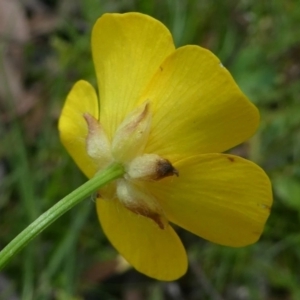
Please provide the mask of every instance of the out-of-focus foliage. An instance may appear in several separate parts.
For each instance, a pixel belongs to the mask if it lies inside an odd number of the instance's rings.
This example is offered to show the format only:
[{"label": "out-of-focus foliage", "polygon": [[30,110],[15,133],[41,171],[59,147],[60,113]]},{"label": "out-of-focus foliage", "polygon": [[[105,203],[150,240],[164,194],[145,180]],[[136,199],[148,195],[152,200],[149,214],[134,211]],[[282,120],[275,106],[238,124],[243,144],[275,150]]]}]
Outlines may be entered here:
[{"label": "out-of-focus foliage", "polygon": [[[232,73],[242,89],[261,110],[261,126],[259,132],[247,143],[231,151],[255,161],[265,169],[273,182],[275,203],[263,236],[256,245],[240,249],[233,249],[212,244],[181,230],[180,235],[187,247],[191,261],[188,273],[180,280],[170,283],[162,283],[146,278],[132,270],[125,272],[118,271],[117,254],[104,236],[98,223],[94,207],[93,196],[58,220],[16,257],[10,263],[0,274],[0,299],[177,299],[300,299],[300,218],[300,3],[296,0],[255,1],[251,0],[236,1],[174,0],[101,0],[73,1],[25,0],[18,4],[24,18],[29,34],[21,43],[0,31],[0,163],[0,249],[6,244],[38,215],[86,180],[60,144],[57,129],[57,119],[69,89],[76,80],[85,79],[96,84],[90,50],[90,35],[93,24],[100,15],[106,12],[138,11],[151,15],[165,23],[172,32],[177,46],[188,44],[197,44],[212,50]],[[6,64],[12,55],[16,57],[22,94],[16,94],[9,75],[12,67]],[[7,1],[1,0],[1,10],[6,9]],[[20,11],[12,20],[20,20]]]}]

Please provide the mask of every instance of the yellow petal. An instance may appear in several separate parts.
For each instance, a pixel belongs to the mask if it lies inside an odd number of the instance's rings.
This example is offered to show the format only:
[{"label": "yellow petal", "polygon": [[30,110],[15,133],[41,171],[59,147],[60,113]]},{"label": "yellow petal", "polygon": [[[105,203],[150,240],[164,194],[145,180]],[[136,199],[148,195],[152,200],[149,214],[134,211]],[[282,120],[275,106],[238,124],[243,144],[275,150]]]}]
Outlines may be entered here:
[{"label": "yellow petal", "polygon": [[140,100],[141,104],[146,98],[150,102],[153,116],[151,133],[146,148],[146,153],[155,153],[173,162],[184,157],[205,153],[222,152],[248,139],[255,131],[258,125],[259,115],[256,107],[252,105],[240,90],[229,73],[221,64],[217,57],[207,50],[196,46],[186,46],[176,50],[166,59],[149,85]]},{"label": "yellow petal", "polygon": [[137,13],[128,13],[124,14],[106,14],[97,20],[92,33],[92,46],[93,58],[96,70],[100,92],[101,105],[100,120],[111,140],[115,131],[128,113],[134,109],[141,94],[167,55],[174,51],[174,47],[171,34],[163,24],[149,16]]},{"label": "yellow petal", "polygon": [[169,224],[165,229],[161,229],[153,220],[134,213],[125,208],[117,199],[109,200],[97,199],[97,212],[102,226],[105,233],[113,245],[124,257],[130,264],[140,272],[157,279],[168,281],[177,279],[185,273],[187,268],[187,259],[185,251],[179,238]]},{"label": "yellow petal", "polygon": [[85,118],[84,120],[84,115],[86,112],[98,120],[98,100],[94,89],[88,82],[81,80],[76,83],[68,95],[59,120],[59,129],[61,141],[78,166],[88,178],[92,177],[97,170],[97,164],[88,156],[86,148],[86,138],[88,134],[88,128]]},{"label": "yellow petal", "polygon": [[172,222],[199,236],[216,243],[235,247],[244,246],[256,242],[259,238],[269,215],[272,202],[272,193],[269,179],[261,168],[251,162],[239,157],[223,154],[207,154],[181,160],[174,165],[179,173],[179,177],[166,178],[159,182],[148,183],[147,187],[159,201],[168,219]]}]

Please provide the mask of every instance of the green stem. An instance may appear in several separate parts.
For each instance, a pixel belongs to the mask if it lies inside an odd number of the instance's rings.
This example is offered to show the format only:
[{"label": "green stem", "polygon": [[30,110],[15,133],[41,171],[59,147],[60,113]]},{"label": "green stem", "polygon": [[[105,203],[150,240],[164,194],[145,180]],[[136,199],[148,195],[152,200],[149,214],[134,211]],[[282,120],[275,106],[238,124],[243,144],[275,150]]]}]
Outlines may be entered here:
[{"label": "green stem", "polygon": [[62,199],[39,217],[26,228],[9,243],[0,253],[0,270],[4,267],[7,262],[13,257],[35,237],[62,215],[80,202],[103,186],[115,179],[119,178],[124,174],[124,170],[122,166],[118,164],[113,164],[105,170],[97,174],[91,179]]}]

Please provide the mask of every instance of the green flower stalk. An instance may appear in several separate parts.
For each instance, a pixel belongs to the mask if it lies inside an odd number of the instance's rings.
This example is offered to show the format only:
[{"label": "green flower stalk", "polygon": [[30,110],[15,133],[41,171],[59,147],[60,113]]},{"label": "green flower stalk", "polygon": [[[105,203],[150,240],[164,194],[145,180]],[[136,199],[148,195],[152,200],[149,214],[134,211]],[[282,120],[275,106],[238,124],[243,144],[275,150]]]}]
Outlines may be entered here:
[{"label": "green flower stalk", "polygon": [[21,250],[34,238],[61,216],[73,207],[110,182],[120,177],[124,174],[124,168],[119,164],[112,164],[100,173],[97,174],[92,178],[78,188],[62,199],[39,217],[26,228],[9,243],[0,253],[0,270]]}]

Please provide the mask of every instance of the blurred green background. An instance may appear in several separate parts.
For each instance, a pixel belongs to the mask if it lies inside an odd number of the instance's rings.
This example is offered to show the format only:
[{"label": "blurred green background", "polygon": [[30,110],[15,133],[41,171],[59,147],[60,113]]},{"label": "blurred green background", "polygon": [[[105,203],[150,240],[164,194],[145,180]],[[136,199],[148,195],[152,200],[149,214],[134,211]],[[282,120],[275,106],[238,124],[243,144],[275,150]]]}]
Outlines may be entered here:
[{"label": "blurred green background", "polygon": [[173,0],[101,0],[22,0],[0,0],[0,244],[0,248],[4,247],[11,239],[40,214],[86,180],[60,144],[57,127],[57,121],[66,96],[72,85],[80,78],[96,83],[90,50],[90,33],[95,20],[105,12],[121,12],[136,11],[148,14],[162,21],[172,32],[176,45],[196,44],[212,50],[231,72],[243,91],[259,107],[261,114],[261,124],[259,132],[248,142],[231,151],[236,154],[249,158],[264,168],[273,182],[274,206],[263,235],[257,244],[245,248],[235,249],[214,245],[182,230],[178,231],[189,253],[190,266],[187,274],[179,280],[171,283],[155,281],[139,274],[133,270],[120,271],[116,252],[109,243],[100,228],[94,207],[94,195],[57,221],[12,260],[0,274],[0,299],[75,299],[118,299],[139,300],[228,299],[232,300],[263,299],[300,299],[300,126],[300,1],[285,0],[262,1],[248,0],[237,1]]}]

